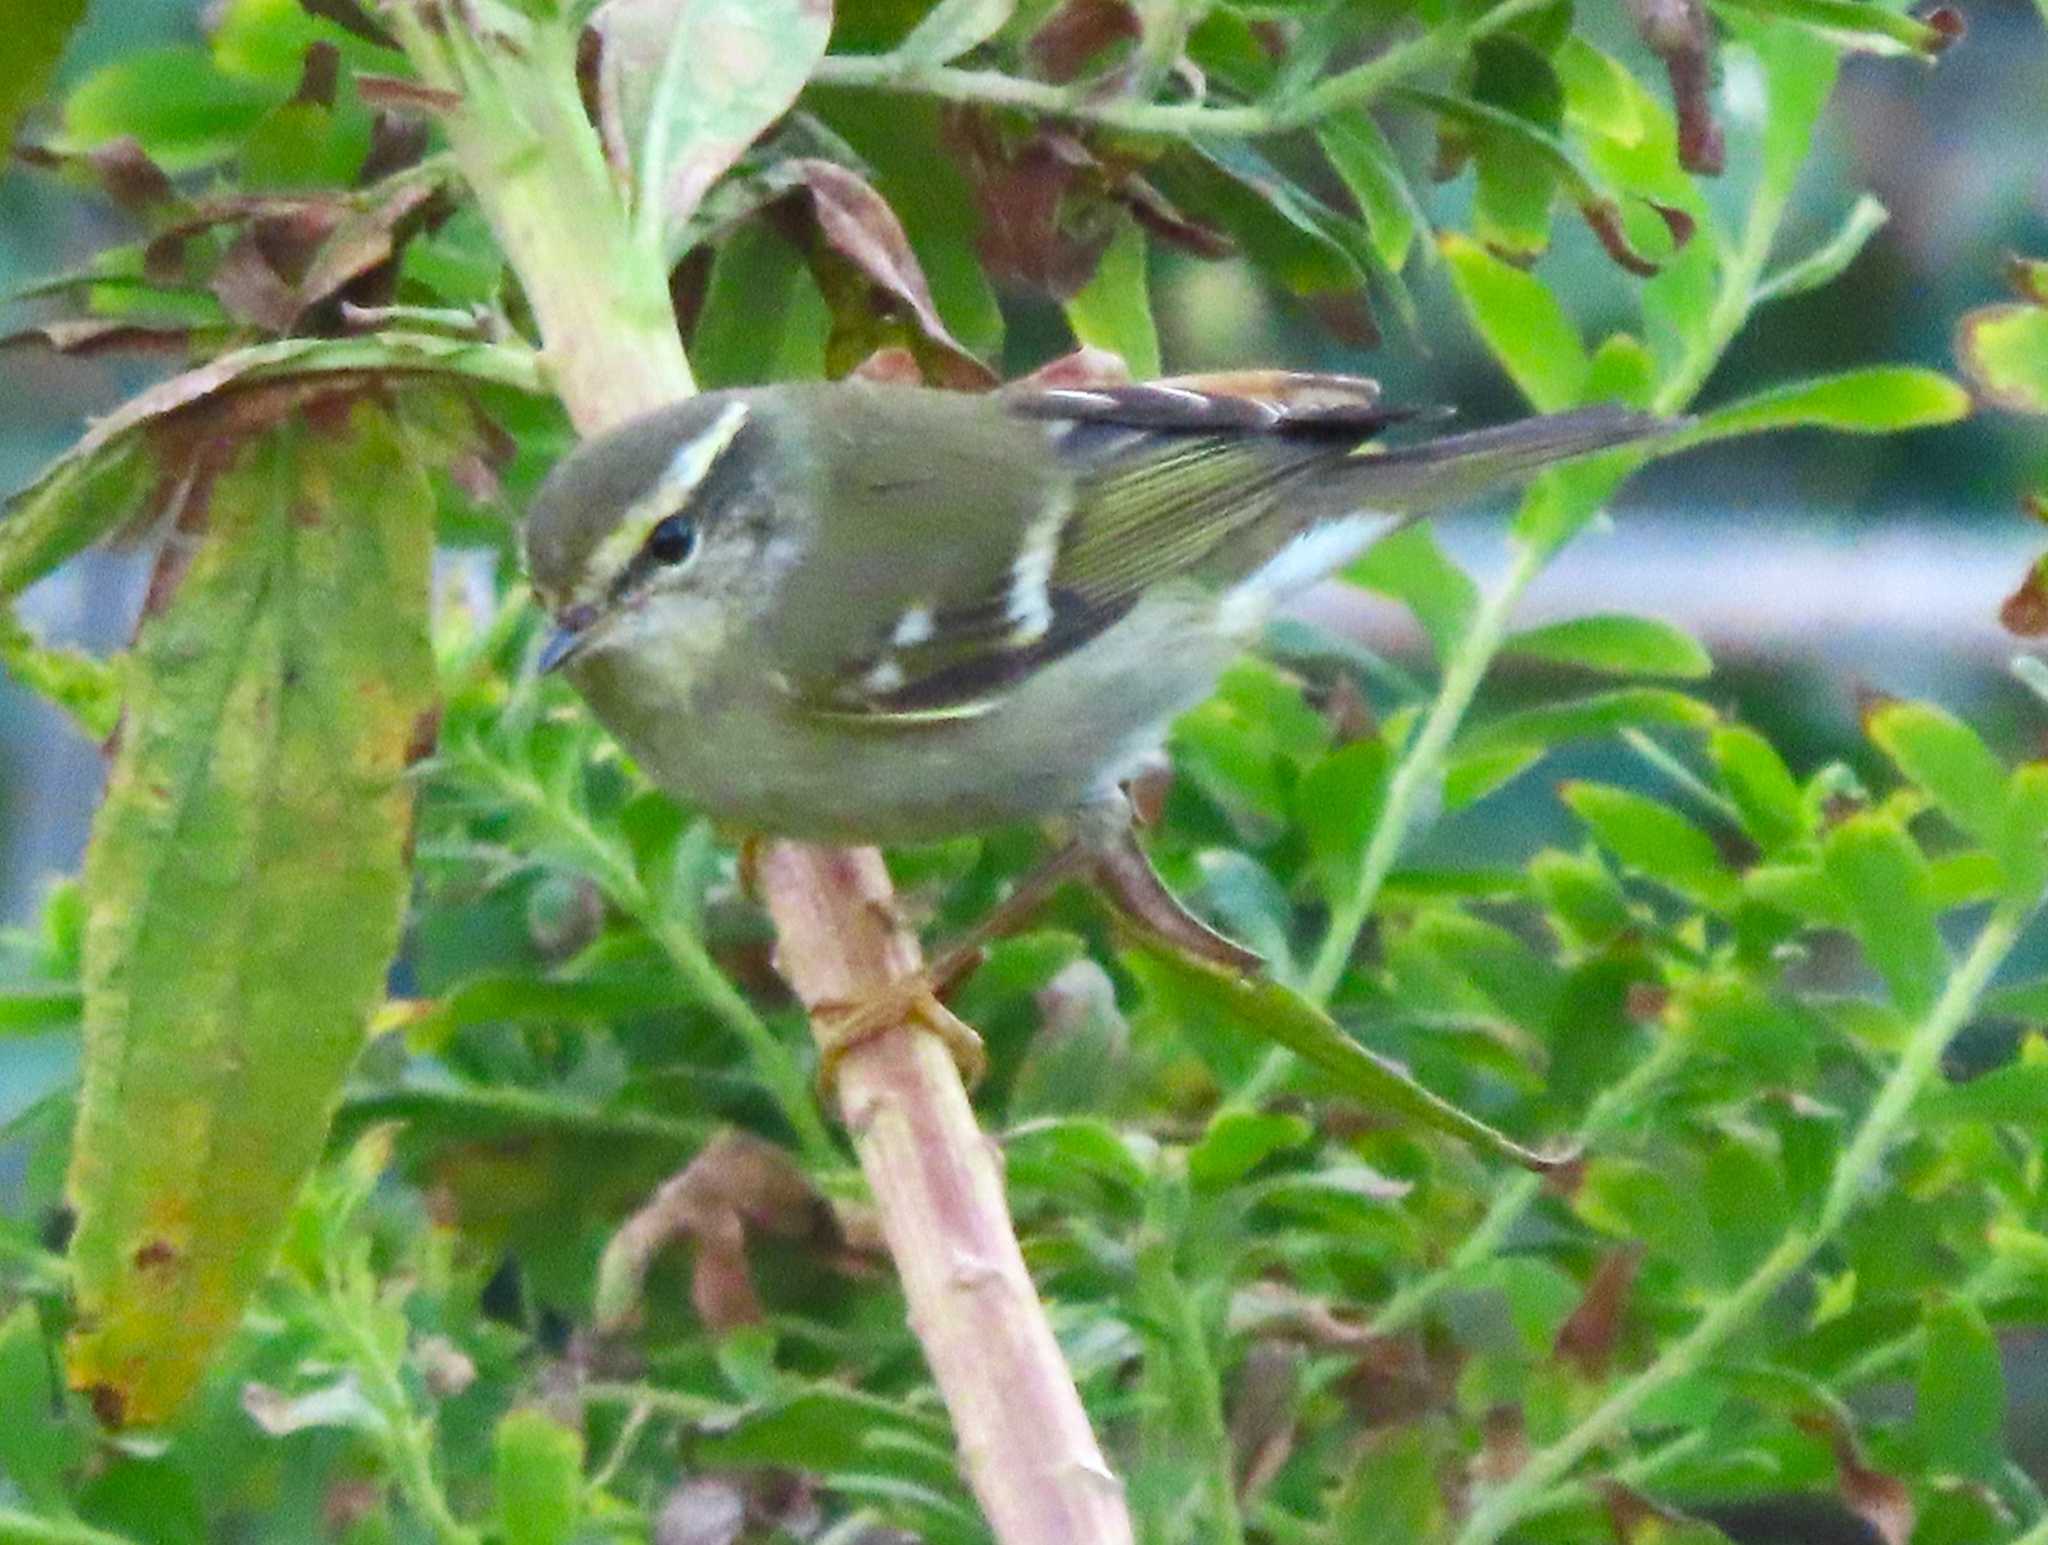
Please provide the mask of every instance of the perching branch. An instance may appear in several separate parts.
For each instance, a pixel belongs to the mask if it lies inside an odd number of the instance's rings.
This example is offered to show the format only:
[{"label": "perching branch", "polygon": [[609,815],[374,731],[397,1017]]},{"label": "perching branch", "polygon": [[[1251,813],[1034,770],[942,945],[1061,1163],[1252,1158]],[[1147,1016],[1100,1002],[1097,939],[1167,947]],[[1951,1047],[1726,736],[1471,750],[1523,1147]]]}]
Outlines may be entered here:
[{"label": "perching branch", "polygon": [[[1132,1538],[1121,1486],[1105,1464],[1014,1237],[996,1152],[977,1128],[957,1068],[929,1034],[905,1024],[855,1047],[840,1064],[838,1089],[908,1302],[909,1316],[952,1416],[969,1479],[1003,1545],[1117,1545]],[[517,52],[498,50],[444,15],[432,30],[417,12],[400,8],[391,18],[424,81],[460,97],[444,115],[460,164],[535,310],[546,362],[573,422],[588,435],[688,394],[694,387],[658,259],[634,235],[598,138],[577,97],[573,37],[538,23]],[[778,963],[808,1007],[843,1006],[915,976],[922,964],[916,938],[897,926],[888,877],[878,853],[775,842],[762,852],[753,873],[778,930]]]}]

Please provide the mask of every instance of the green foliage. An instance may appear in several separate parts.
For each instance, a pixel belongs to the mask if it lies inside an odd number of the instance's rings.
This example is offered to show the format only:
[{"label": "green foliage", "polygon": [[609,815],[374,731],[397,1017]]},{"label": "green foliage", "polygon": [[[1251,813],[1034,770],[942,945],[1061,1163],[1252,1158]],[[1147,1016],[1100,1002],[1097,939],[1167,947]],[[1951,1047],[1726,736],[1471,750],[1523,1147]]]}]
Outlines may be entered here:
[{"label": "green foliage", "polygon": [[[415,8],[230,0],[205,43],[118,56],[49,114],[46,163],[118,204],[135,240],[50,288],[84,313],[34,335],[54,348],[190,342],[195,363],[97,423],[0,521],[0,601],[122,528],[174,516],[136,646],[111,664],[50,652],[0,617],[0,664],[115,745],[85,878],[1,954],[0,1049],[81,1039],[84,1072],[6,1129],[24,1207],[0,1222],[0,1412],[0,1529],[0,1540],[165,1542],[243,1536],[540,1544],[606,1538],[987,1537],[851,1166],[728,834],[655,792],[531,655],[537,626],[503,524],[567,438],[547,391],[578,365],[563,325],[673,343],[671,299],[707,386],[869,369],[981,387],[1001,350],[1087,344],[1146,374],[1165,366],[1151,288],[1163,251],[1241,258],[1349,341],[1409,312],[1410,273],[1438,261],[1480,344],[1534,407],[1614,401],[1697,418],[1694,439],[1796,426],[1878,434],[1952,422],[1969,397],[1934,372],[1875,364],[1724,405],[1696,399],[1757,307],[1838,275],[1884,218],[1867,198],[1805,256],[1780,254],[1779,231],[1845,48],[1933,52],[1939,27],[1861,0],[1729,0],[1715,9],[1742,113],[1543,4],[1211,7],[655,0]],[[1064,895],[959,989],[992,1063],[978,1096],[1032,1271],[1148,1541],[1711,1541],[1724,1508],[1779,1488],[1954,1545],[2042,1533],[2040,1493],[2011,1463],[1999,1335],[2048,1313],[2047,984],[1992,985],[2048,885],[2048,775],[1927,704],[1876,703],[1860,768],[1800,766],[1725,709],[1702,647],[1657,618],[1606,614],[1519,628],[1520,597],[1635,469],[1631,452],[1546,475],[1525,494],[1500,573],[1469,575],[1420,527],[1382,542],[1347,577],[1414,612],[1435,658],[1405,669],[1296,625],[1180,724],[1153,853],[1180,892],[1273,963],[1259,982],[1119,947],[1086,899]],[[1028,832],[890,854],[905,913],[944,938],[981,916],[1038,854]],[[1564,754],[1557,838],[1426,864],[1412,837]],[[1961,351],[1989,399],[2038,410],[2039,294],[1967,321]],[[1543,255],[1565,204],[1615,261],[1593,293],[1559,294]],[[1723,115],[1735,177],[1709,197],[1681,107]],[[410,163],[372,118],[393,108],[443,125]],[[594,21],[596,122],[586,122],[567,15]],[[1402,148],[1419,130],[1471,197],[1439,198]],[[48,67],[52,30],[23,26],[9,88]],[[460,554],[428,643],[428,558]],[[1541,667],[1536,688],[1486,685],[1503,652]],[[45,1225],[68,1199],[77,1225],[61,1259]]]}]

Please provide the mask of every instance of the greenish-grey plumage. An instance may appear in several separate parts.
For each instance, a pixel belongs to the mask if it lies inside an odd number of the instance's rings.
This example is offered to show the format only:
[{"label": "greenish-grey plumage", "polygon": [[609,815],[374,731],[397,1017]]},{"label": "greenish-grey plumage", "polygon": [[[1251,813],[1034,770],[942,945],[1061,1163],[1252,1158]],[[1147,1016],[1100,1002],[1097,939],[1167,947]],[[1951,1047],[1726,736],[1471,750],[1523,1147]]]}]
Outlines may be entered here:
[{"label": "greenish-grey plumage", "polygon": [[1346,563],[1391,528],[1555,461],[1663,432],[1667,421],[1601,407],[1383,449],[1376,436],[1409,415],[1383,408],[1367,380],[1262,372],[1125,387],[1015,389],[980,397],[875,383],[795,384],[705,394],[643,417],[576,450],[541,489],[526,525],[529,572],[561,628],[547,649],[651,776],[680,796],[753,831],[833,841],[914,841],[1055,815],[1103,800],[1253,635],[1276,600]]}]

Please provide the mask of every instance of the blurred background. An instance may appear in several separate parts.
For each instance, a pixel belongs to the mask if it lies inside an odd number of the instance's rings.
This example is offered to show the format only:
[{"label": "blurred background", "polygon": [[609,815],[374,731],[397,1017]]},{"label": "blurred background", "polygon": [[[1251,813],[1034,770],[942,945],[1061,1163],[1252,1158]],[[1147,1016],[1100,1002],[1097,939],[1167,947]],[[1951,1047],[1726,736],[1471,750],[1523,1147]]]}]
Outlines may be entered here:
[{"label": "blurred background", "polygon": [[[2039,424],[1992,413],[1950,428],[1875,441],[1802,432],[1696,452],[1649,470],[1626,489],[1609,526],[1586,535],[1527,598],[1525,624],[1601,609],[1645,611],[1693,630],[1718,661],[1708,695],[1751,716],[1801,765],[1854,751],[1856,703],[1871,691],[1928,696],[1973,719],[2008,753],[2048,744],[2048,714],[2005,673],[2018,642],[2000,631],[1995,614],[2047,537],[2019,511],[2021,490],[2048,482],[2048,438]],[[1796,254],[1827,238],[1860,187],[1883,202],[1892,218],[1839,281],[1768,308],[1744,335],[1701,398],[1708,405],[1799,375],[1893,360],[1952,369],[1951,332],[1966,309],[2001,297],[2000,264],[2009,251],[2048,253],[2048,31],[2031,0],[1985,0],[1963,6],[1969,33],[1935,65],[1864,57],[1849,63],[1782,250]],[[1153,276],[1168,370],[1262,363],[1375,374],[1397,399],[1454,404],[1468,423],[1519,412],[1511,389],[1469,337],[1442,276],[1423,260],[1409,269],[1422,321],[1368,352],[1337,345],[1299,305],[1260,286],[1242,265],[1163,254]],[[53,877],[75,870],[98,787],[99,757],[54,712],[0,681],[0,923],[25,922]],[[0,351],[0,485],[11,489],[161,367],[152,361],[66,358],[23,345]],[[111,236],[107,208],[19,165],[0,178],[0,293],[79,262]],[[126,639],[145,555],[113,551],[71,565],[29,597],[28,620],[48,638],[105,649]],[[1431,835],[1434,861],[1478,853],[1493,861],[1564,830],[1544,777],[1525,779]],[[196,39],[204,12],[193,0],[97,0],[67,59],[58,89],[125,49]],[[1577,221],[1561,217],[1542,270],[1593,338],[1630,318],[1629,284]],[[1360,595],[1321,595],[1310,609],[1398,658],[1424,664],[1420,635],[1402,611]],[[1006,368],[1022,371],[1068,346],[1056,309],[1013,298]],[[1499,513],[1480,511],[1448,524],[1444,542],[1482,581],[1502,563]],[[1394,113],[1385,122],[1413,168],[1430,162],[1427,125]],[[1584,18],[1624,58],[1641,56],[1617,3]],[[1432,215],[1452,221],[1469,195],[1469,177],[1428,189]],[[1489,690],[1510,696],[1546,685],[1508,665]]]}]

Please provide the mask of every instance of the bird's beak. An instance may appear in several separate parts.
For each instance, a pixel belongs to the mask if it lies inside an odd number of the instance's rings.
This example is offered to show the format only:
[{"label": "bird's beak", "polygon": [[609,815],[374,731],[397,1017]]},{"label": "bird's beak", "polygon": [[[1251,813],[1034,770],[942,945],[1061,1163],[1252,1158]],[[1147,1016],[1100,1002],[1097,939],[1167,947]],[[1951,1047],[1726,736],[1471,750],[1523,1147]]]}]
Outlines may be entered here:
[{"label": "bird's beak", "polygon": [[586,605],[571,608],[560,615],[544,641],[536,659],[536,670],[542,674],[553,672],[574,657],[589,641],[591,628],[596,616],[595,608]]}]

